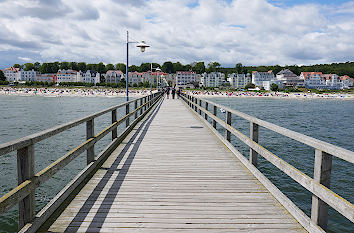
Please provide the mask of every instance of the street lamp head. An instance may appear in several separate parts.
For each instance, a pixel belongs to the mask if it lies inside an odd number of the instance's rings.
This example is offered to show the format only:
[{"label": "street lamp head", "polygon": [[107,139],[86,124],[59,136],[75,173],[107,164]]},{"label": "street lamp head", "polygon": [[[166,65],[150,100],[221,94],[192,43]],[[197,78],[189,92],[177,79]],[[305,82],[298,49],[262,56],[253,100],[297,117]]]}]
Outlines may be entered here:
[{"label": "street lamp head", "polygon": [[158,67],[154,70],[156,70],[156,72],[161,72],[162,70]]},{"label": "street lamp head", "polygon": [[144,52],[147,47],[151,47],[144,42],[146,41],[142,41],[136,46],[139,47],[141,50],[141,52]]}]

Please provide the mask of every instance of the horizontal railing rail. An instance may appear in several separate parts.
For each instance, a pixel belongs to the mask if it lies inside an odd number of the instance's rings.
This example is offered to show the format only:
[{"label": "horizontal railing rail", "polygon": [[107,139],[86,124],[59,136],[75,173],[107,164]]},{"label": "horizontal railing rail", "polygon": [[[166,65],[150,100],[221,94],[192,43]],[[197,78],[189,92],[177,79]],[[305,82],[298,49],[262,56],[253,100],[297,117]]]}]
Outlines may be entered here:
[{"label": "horizontal railing rail", "polygon": [[[225,139],[230,143],[230,135],[233,134],[250,148],[250,152],[249,163],[257,168],[258,154],[263,156],[267,160],[313,194],[312,198],[311,221],[323,229],[327,229],[328,215],[328,205],[333,208],[352,222],[354,221],[354,205],[330,190],[330,180],[332,165],[332,157],[335,156],[351,163],[354,163],[354,152],[345,149],[279,126],[259,119],[208,100],[198,98],[186,94],[182,94],[183,100],[196,112],[201,116],[204,112],[204,119],[208,121],[208,116],[212,121],[212,127],[216,129],[216,122],[226,130]],[[308,176],[277,156],[265,148],[258,144],[259,134],[259,126],[263,127],[307,145],[312,146],[315,150],[314,179]],[[250,122],[250,138],[231,126],[232,113],[233,114]],[[218,107],[224,109],[226,114],[225,121],[216,116]],[[300,222],[305,228],[309,226],[308,222]],[[201,107],[203,102],[205,107]],[[214,112],[209,112],[210,108]]]},{"label": "horizontal railing rail", "polygon": [[[106,109],[96,113],[71,122],[60,125],[22,138],[2,144],[0,144],[0,156],[7,154],[13,151],[17,151],[18,185],[0,198],[0,215],[7,211],[15,205],[19,203],[19,229],[24,228],[26,224],[32,223],[35,218],[35,202],[34,195],[35,189],[45,182],[79,155],[87,150],[87,167],[95,161],[94,149],[94,145],[105,136],[112,132],[112,141],[117,140],[118,136],[117,132],[117,128],[121,123],[126,122],[126,129],[121,135],[126,136],[125,131],[131,130],[131,126],[136,124],[161,98],[162,94],[159,92],[133,100]],[[86,140],[78,146],[70,151],[47,167],[35,174],[34,171],[34,147],[35,143],[39,142],[76,126],[86,123]],[[112,116],[112,123],[107,127],[97,134],[94,133],[94,119],[111,111]],[[117,120],[117,109],[125,107],[125,114],[122,118]],[[130,104],[134,104],[134,110],[130,112]],[[130,125],[130,118],[134,116],[134,122]]]}]

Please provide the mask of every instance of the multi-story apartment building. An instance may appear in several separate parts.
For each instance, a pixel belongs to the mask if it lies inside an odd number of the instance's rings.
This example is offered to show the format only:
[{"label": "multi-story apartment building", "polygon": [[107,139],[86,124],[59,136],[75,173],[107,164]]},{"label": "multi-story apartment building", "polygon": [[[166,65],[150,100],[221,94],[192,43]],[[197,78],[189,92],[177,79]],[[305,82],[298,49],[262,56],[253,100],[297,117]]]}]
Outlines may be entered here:
[{"label": "multi-story apartment building", "polygon": [[288,87],[296,87],[300,86],[300,87],[304,86],[304,80],[299,78],[298,76],[288,69],[283,69],[285,70],[282,70],[276,74],[276,79],[280,81],[282,81],[283,86]]},{"label": "multi-story apartment building", "polygon": [[162,75],[164,77],[168,77],[169,74],[161,71],[154,72],[148,71],[142,73],[142,82],[147,82],[151,83],[151,81],[153,85],[158,85],[158,83],[162,83],[161,82]]},{"label": "multi-story apartment building", "polygon": [[349,77],[350,76],[347,75],[339,77],[340,81],[341,89],[347,89],[354,86],[354,79]]},{"label": "multi-story apartment building", "polygon": [[228,80],[233,88],[243,88],[249,83],[252,81],[251,76],[248,72],[247,76],[246,74],[241,74],[233,73],[228,76]]},{"label": "multi-story apartment building", "polygon": [[128,84],[132,86],[135,84],[137,84],[141,82],[143,82],[143,73],[137,72],[129,72],[128,76],[129,76],[128,80]]},{"label": "multi-story apartment building", "polygon": [[106,73],[105,78],[105,82],[108,83],[119,83],[124,77],[124,75],[122,71],[118,70],[108,70]]},{"label": "multi-story apartment building", "polygon": [[35,81],[37,80],[37,76],[39,73],[38,71],[34,71],[33,69],[29,71],[25,71],[21,69],[19,73],[20,73],[20,80],[23,81]]},{"label": "multi-story apartment building", "polygon": [[56,74],[37,74],[36,81],[43,82],[56,82],[57,78]]},{"label": "multi-story apartment building", "polygon": [[9,68],[5,68],[3,71],[3,72],[5,76],[7,81],[12,82],[18,82],[22,80],[20,80],[21,76],[20,73],[20,69],[18,68],[11,67]]},{"label": "multi-story apartment building", "polygon": [[275,77],[272,71],[273,70],[271,70],[267,72],[263,72],[253,71],[252,74],[252,83],[259,87],[263,87],[263,81],[270,81],[275,79]]},{"label": "multi-story apartment building", "polygon": [[176,74],[176,85],[179,86],[188,84],[193,83],[196,81],[196,73],[191,71],[177,71]]},{"label": "multi-story apartment building", "polygon": [[90,83],[97,84],[95,83],[100,83],[100,73],[96,72],[98,71],[92,71],[88,70],[85,72],[78,72],[78,82]]},{"label": "multi-story apartment building", "polygon": [[56,82],[58,83],[65,82],[82,82],[80,72],[70,69],[66,70],[62,69],[64,70],[59,69],[56,75],[57,75],[57,78]]},{"label": "multi-story apartment building", "polygon": [[225,84],[225,74],[224,74],[220,72],[213,72],[209,73],[204,73],[201,78],[201,86],[208,87],[219,87]]}]

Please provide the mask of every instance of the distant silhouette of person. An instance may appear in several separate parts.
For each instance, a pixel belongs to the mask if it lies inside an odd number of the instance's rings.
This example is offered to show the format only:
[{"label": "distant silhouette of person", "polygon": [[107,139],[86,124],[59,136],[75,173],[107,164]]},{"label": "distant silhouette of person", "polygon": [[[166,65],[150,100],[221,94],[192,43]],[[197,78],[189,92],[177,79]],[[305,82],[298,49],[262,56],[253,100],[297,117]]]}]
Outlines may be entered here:
[{"label": "distant silhouette of person", "polygon": [[176,89],[174,88],[173,87],[171,92],[172,94],[172,99],[175,99]]},{"label": "distant silhouette of person", "polygon": [[170,87],[167,87],[166,90],[167,99],[169,99],[170,89]]}]

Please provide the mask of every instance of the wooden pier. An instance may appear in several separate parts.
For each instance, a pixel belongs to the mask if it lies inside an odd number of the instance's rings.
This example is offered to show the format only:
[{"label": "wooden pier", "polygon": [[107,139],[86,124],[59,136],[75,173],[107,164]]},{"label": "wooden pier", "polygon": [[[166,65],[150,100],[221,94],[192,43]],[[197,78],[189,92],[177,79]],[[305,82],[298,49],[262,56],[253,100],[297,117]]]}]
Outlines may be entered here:
[{"label": "wooden pier", "polygon": [[[166,99],[159,92],[150,95],[115,106],[89,116],[7,143],[0,145],[0,156],[17,150],[18,164],[18,186],[0,198],[0,214],[19,204],[19,232],[216,232],[325,232],[328,219],[328,207],[330,206],[352,222],[354,221],[354,205],[329,190],[333,155],[353,164],[354,153],[344,149],[295,132],[212,102],[184,94],[178,99]],[[314,178],[309,177],[258,144],[258,127],[263,127],[313,147],[315,151]],[[36,143],[68,129],[86,123],[87,140],[38,173],[34,174],[34,147]],[[305,214],[257,169],[257,162],[259,154],[279,169],[312,193],[311,218]],[[35,213],[34,190],[84,151],[87,151],[87,167],[81,172],[39,212]],[[232,127],[232,115],[248,120],[250,124],[250,136],[248,137]],[[112,124],[97,134],[94,129],[95,118],[107,113],[112,115]],[[250,159],[245,158],[230,142],[231,133],[250,147]],[[94,155],[94,144],[108,134],[112,133],[112,141],[100,154]],[[221,120],[217,115],[219,107],[226,110],[226,120]],[[125,108],[126,115],[117,120],[117,112],[118,108]],[[117,131],[117,126],[125,122],[126,128],[123,132]],[[221,135],[216,129],[217,124],[225,129],[225,135]]]},{"label": "wooden pier", "polygon": [[154,112],[137,126],[123,142],[113,153],[69,205],[49,228],[50,232],[74,231],[79,232],[132,232],[137,231],[158,232],[185,232],[189,231],[198,232],[232,231],[237,232],[249,231],[260,232],[299,232],[304,231],[301,226],[279,203],[223,144],[219,139],[186,108],[180,100],[166,99],[162,104],[157,106]]}]

